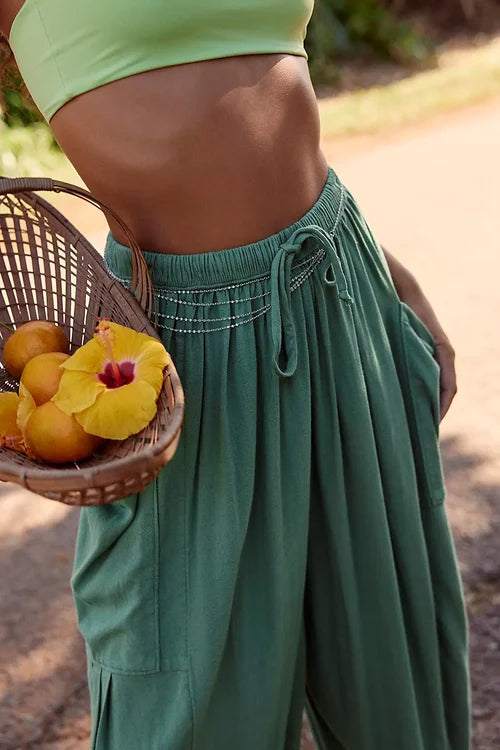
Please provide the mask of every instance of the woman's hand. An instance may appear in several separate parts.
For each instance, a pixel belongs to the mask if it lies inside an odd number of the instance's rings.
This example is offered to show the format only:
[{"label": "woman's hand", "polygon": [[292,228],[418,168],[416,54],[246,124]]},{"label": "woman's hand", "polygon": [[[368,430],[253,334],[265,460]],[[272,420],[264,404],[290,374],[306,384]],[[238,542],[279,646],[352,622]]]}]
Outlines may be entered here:
[{"label": "woman's hand", "polygon": [[433,336],[436,347],[435,357],[440,366],[440,422],[445,416],[457,391],[455,364],[455,352],[447,336],[441,326],[430,304],[415,278],[399,261],[386,250],[382,248],[388,264],[391,275],[399,297],[410,307],[426,326]]}]

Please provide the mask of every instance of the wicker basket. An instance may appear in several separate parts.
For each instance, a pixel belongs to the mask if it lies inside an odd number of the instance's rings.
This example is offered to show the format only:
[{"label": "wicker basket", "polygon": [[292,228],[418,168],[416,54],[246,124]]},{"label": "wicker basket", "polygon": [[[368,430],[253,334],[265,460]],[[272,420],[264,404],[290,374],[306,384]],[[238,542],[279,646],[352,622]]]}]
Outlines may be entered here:
[{"label": "wicker basket", "polygon": [[[69,336],[70,353],[92,337],[98,318],[106,318],[158,338],[155,328],[155,297],[147,266],[137,243],[123,221],[107,206],[83,189],[65,182],[42,178],[0,178],[0,324],[0,359],[3,359],[3,346],[10,329],[35,318],[57,322]],[[172,362],[166,369],[156,417],[142,432],[123,441],[107,441],[100,454],[83,462],[58,468],[32,460],[24,455],[7,449],[0,449],[0,480],[13,482],[43,496],[72,505],[102,505],[143,490],[173,456],[179,440],[184,411],[184,395],[176,369]],[[70,193],[81,197],[110,214],[126,233],[132,252],[132,293],[110,277],[102,259],[93,247],[61,213],[33,192],[38,190]],[[19,384],[6,371],[0,361],[0,391],[17,391]]]}]

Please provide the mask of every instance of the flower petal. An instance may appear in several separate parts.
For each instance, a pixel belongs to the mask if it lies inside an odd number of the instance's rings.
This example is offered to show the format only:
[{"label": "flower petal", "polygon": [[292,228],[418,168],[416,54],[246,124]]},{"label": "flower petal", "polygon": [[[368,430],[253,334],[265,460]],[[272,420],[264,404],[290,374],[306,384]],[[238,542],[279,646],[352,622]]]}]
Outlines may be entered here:
[{"label": "flower petal", "polygon": [[65,370],[78,371],[90,373],[94,373],[102,371],[105,363],[108,359],[107,353],[103,346],[94,338],[93,338],[80,347],[65,361],[59,366]]},{"label": "flower petal", "polygon": [[158,357],[156,352],[147,351],[136,361],[135,372],[136,378],[146,381],[154,388],[158,396],[163,385],[164,377],[163,373],[164,367],[169,363]]},{"label": "flower petal", "polygon": [[95,373],[83,372],[68,370],[62,374],[57,393],[51,399],[57,407],[67,415],[71,415],[82,411],[92,406],[100,394],[106,390],[106,385],[100,381]]},{"label": "flower petal", "polygon": [[115,389],[108,389],[101,393],[93,405],[74,416],[86,432],[103,438],[121,440],[139,432],[148,425],[155,415],[157,410],[156,401],[157,395],[155,389],[145,381],[136,380],[129,384]]},{"label": "flower petal", "polygon": [[[147,380],[153,376],[156,382],[160,377],[153,371],[157,369],[162,371],[170,361],[167,351],[160,341],[146,334],[141,333],[112,322],[104,323],[109,326],[114,336],[113,347],[113,354],[117,362],[128,360],[137,362],[136,376]],[[159,392],[163,378],[161,377],[160,384],[157,388]],[[144,368],[142,374],[139,368]]]},{"label": "flower petal", "polygon": [[36,404],[31,394],[23,383],[20,383],[19,392],[20,400],[17,411],[17,425],[24,437],[26,424],[29,418],[36,407]]}]

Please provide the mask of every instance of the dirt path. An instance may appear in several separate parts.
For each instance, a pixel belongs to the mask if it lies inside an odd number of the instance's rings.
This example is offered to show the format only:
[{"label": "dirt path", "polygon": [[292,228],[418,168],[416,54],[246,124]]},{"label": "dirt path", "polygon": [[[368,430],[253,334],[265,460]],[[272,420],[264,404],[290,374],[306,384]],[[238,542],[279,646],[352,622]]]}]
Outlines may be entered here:
[{"label": "dirt path", "polygon": [[[448,490],[447,506],[454,533],[469,607],[474,698],[474,750],[493,750],[500,746],[500,560],[498,549],[500,480],[500,313],[500,148],[500,103],[493,103],[393,137],[388,143],[378,139],[346,154],[340,142],[323,144],[327,157],[358,200],[380,240],[413,270],[432,302],[457,351],[459,390],[454,406],[442,424],[442,444]],[[87,750],[89,722],[83,647],[76,626],[68,583],[78,513],[5,484],[0,489],[0,749]],[[98,246],[102,244],[107,225],[98,211],[75,199],[66,199],[60,207]],[[304,750],[313,746],[305,740]]]}]

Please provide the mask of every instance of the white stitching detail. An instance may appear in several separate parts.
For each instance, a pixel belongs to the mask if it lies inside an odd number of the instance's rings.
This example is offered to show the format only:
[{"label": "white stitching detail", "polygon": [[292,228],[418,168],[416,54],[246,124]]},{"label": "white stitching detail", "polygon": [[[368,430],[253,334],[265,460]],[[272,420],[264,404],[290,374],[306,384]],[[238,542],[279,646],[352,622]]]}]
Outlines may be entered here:
[{"label": "white stitching detail", "polygon": [[[181,329],[172,327],[165,325],[160,325],[159,328],[174,331],[177,333],[198,334],[203,333],[205,334],[235,328],[248,322],[254,320],[264,314],[270,309],[271,305],[269,304],[263,307],[259,313],[239,322],[220,327],[208,329]],[[217,322],[216,318],[211,322]]]},{"label": "white stitching detail", "polygon": [[219,322],[227,320],[231,320],[240,318],[248,316],[254,312],[259,312],[265,308],[269,308],[270,305],[267,305],[255,311],[246,312],[238,315],[234,315],[222,317],[212,318],[192,318],[180,316],[166,314],[158,312],[157,314],[159,318],[170,319],[198,323],[215,322]]},{"label": "white stitching detail", "polygon": [[[227,304],[230,303],[240,303],[259,299],[270,294],[269,292],[245,298],[210,302],[197,302],[168,296],[160,290],[156,292],[157,298],[162,300],[179,304],[183,304],[194,307],[207,307]],[[201,294],[231,290],[266,280],[270,279],[270,274],[236,284],[227,286],[193,290],[169,290],[171,294]],[[321,261],[325,254],[324,250],[320,248],[317,253],[292,267],[298,269],[305,265],[312,264],[316,265]],[[115,274],[108,266],[108,271],[111,276],[125,286],[130,287],[130,281],[123,279]]]},{"label": "white stitching detail", "polygon": [[[176,328],[160,323],[159,328],[178,332],[179,333],[208,333],[221,331],[237,327],[245,323],[250,322],[256,319],[267,312],[271,307],[270,303],[255,311],[251,311],[237,315],[213,319],[205,318],[200,319],[183,317],[158,313],[158,317],[167,318],[200,324],[213,323],[217,323],[224,320],[233,320],[241,318],[246,318],[236,323],[231,324],[224,326],[219,326],[215,328],[185,329]],[[296,291],[306,278],[310,276],[317,264],[317,262],[305,272],[303,272],[295,277],[294,281],[290,286],[291,292]]]}]

